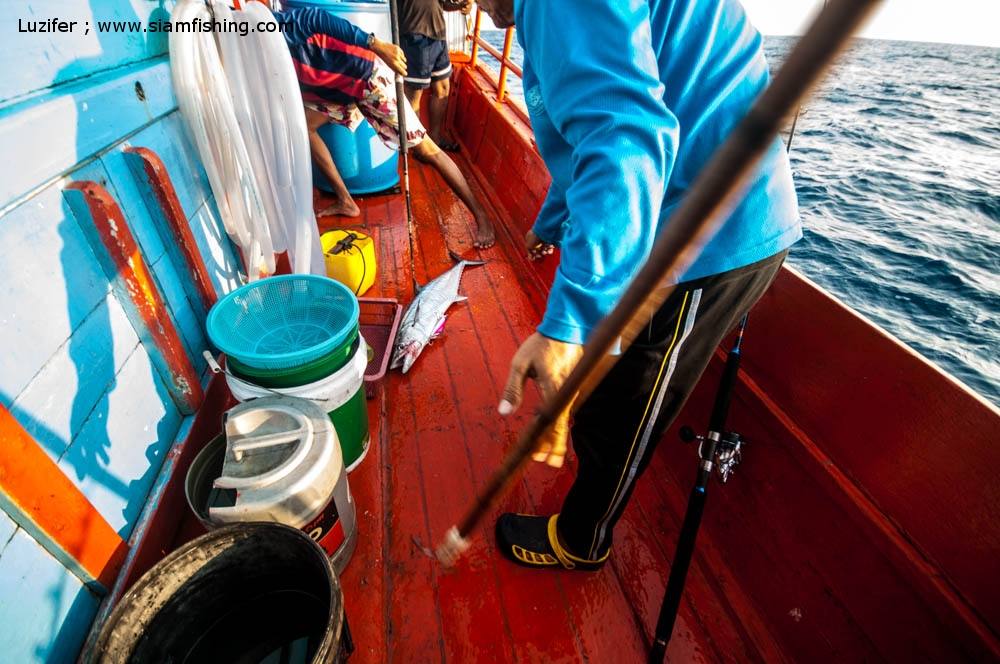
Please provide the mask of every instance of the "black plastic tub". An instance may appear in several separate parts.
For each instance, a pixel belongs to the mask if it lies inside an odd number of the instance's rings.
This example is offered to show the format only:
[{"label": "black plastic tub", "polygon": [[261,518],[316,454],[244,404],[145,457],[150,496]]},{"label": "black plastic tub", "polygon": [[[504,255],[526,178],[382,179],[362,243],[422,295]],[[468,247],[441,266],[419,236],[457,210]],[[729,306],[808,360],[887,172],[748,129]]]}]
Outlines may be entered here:
[{"label": "black plastic tub", "polygon": [[134,663],[159,662],[184,663],[219,662],[249,664],[276,662],[328,663],[345,661],[353,647],[347,628],[340,585],[328,556],[310,537],[296,529],[276,523],[248,523],[219,528],[185,545],[148,571],[123,597],[110,616],[92,650],[84,654],[83,662]]}]

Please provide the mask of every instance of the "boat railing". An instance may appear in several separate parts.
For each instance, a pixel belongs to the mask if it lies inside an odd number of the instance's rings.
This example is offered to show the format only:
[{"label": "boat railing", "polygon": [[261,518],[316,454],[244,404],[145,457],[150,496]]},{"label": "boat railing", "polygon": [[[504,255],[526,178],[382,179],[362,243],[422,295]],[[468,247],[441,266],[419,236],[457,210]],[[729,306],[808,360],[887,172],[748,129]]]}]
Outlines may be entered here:
[{"label": "boat railing", "polygon": [[522,116],[527,117],[525,110],[519,101],[509,96],[507,86],[507,74],[512,73],[519,78],[523,78],[522,68],[509,57],[513,43],[515,31],[513,27],[506,29],[502,51],[498,50],[481,36],[481,23],[483,12],[477,5],[472,32],[468,35],[468,39],[471,43],[470,66],[491,72],[493,70],[481,61],[479,50],[483,50],[499,62],[500,68],[495,82],[496,90],[496,101],[501,104],[507,104],[517,111]]}]

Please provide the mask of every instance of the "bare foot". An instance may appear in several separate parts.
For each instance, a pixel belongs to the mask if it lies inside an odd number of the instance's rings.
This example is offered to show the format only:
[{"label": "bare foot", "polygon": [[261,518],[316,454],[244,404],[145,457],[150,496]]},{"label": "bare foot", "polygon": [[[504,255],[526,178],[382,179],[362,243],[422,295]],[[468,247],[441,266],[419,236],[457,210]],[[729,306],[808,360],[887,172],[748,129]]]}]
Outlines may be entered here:
[{"label": "bare foot", "polygon": [[361,213],[360,209],[353,200],[345,202],[339,201],[330,205],[317,213],[317,216],[337,216],[358,217]]},{"label": "bare foot", "polygon": [[477,220],[477,231],[474,238],[474,247],[482,249],[492,247],[495,243],[495,232],[493,226],[487,218],[484,217]]}]

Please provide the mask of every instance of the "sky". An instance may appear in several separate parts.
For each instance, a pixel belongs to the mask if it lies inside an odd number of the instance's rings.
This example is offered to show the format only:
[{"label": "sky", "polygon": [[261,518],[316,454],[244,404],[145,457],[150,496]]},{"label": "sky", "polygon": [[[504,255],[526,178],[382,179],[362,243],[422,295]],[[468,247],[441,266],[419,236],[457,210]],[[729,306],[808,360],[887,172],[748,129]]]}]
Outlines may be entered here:
[{"label": "sky", "polygon": [[[861,35],[868,38],[956,43],[1000,47],[1000,0],[884,0],[881,7],[868,22]],[[801,34],[814,14],[823,4],[822,0],[741,0],[755,25],[763,34],[782,35]]]},{"label": "sky", "polygon": [[[910,41],[922,41],[980,45],[1000,48],[1000,0],[883,0],[882,5],[868,23],[860,36],[871,38]],[[741,0],[756,27],[766,35],[797,35],[802,33],[815,13],[823,5],[823,0]],[[484,14],[483,30],[494,27]]]}]

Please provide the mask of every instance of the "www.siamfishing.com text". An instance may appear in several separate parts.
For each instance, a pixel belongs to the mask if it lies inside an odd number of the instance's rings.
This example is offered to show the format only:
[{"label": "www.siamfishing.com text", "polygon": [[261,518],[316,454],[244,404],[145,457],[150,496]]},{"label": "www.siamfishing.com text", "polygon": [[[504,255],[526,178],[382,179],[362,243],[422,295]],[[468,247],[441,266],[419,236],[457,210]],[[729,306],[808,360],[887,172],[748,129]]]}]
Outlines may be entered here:
[{"label": "www.siamfishing.com text", "polygon": [[234,20],[223,21],[217,20],[204,20],[197,18],[187,21],[152,20],[148,24],[141,21],[122,21],[106,20],[88,21],[62,20],[55,17],[43,20],[18,19],[18,31],[24,33],[71,33],[81,31],[87,36],[96,26],[96,31],[102,33],[169,33],[173,32],[184,33],[231,33],[246,36],[252,32],[281,32],[282,24],[271,21],[262,21],[258,22]]}]

